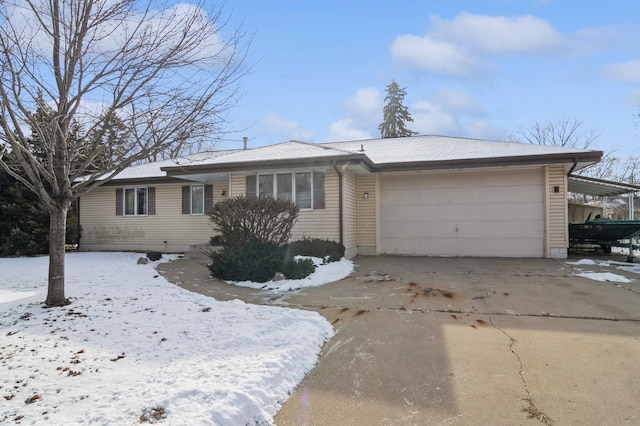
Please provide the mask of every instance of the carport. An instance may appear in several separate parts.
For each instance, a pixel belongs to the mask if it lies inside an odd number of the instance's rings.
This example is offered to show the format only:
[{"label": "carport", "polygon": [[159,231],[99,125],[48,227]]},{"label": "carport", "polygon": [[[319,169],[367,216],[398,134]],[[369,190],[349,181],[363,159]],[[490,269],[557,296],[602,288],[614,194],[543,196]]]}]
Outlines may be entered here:
[{"label": "carport", "polygon": [[606,197],[624,195],[628,195],[629,215],[629,219],[634,219],[634,197],[636,193],[640,191],[640,186],[630,184],[621,182],[617,182],[589,177],[583,176],[572,175],[568,177],[568,191],[574,193],[593,196]]},{"label": "carport", "polygon": [[[634,201],[635,193],[640,191],[640,187],[635,185],[581,176],[570,176],[568,179],[568,186],[569,192],[603,197],[623,195],[628,195],[628,221],[621,221],[619,222],[633,223],[634,217]],[[633,262],[634,256],[633,252],[638,246],[634,244],[635,234],[632,229],[625,238],[621,238],[611,237],[619,241],[628,241],[628,252],[627,262]],[[585,227],[593,227],[594,225],[588,224],[582,225],[581,221],[574,225],[570,225],[570,236],[572,227],[576,227],[578,232]],[[570,240],[580,246],[585,244],[589,245],[591,242],[582,239],[571,237]],[[610,250],[610,245],[604,246],[602,242],[598,241],[607,254]],[[611,225],[615,227],[620,225]],[[614,246],[619,244],[610,244]]]}]

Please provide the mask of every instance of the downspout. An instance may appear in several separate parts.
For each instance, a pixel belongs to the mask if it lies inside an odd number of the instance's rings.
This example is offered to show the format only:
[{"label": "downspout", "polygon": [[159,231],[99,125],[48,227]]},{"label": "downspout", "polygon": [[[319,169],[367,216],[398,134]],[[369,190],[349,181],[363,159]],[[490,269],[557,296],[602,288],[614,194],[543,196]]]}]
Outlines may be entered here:
[{"label": "downspout", "polygon": [[336,172],[338,176],[339,198],[339,243],[344,246],[344,236],[343,225],[344,221],[343,216],[343,175],[338,168],[336,163],[334,161],[333,167]]},{"label": "downspout", "polygon": [[80,197],[78,197],[77,200],[77,209],[76,222],[77,242],[77,246],[76,251],[80,251],[80,244],[81,232],[80,225],[81,227],[80,214]]},{"label": "downspout", "polygon": [[573,162],[573,164],[570,169],[568,173],[567,172],[567,177],[571,176],[572,173],[577,166],[577,158],[574,157]]}]

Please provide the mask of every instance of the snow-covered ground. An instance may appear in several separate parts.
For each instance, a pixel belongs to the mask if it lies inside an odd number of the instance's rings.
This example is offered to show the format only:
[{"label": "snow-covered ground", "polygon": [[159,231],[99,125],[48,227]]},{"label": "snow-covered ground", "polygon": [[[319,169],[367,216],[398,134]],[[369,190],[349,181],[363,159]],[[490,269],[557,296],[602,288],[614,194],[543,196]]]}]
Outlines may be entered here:
[{"label": "snow-covered ground", "polygon": [[[73,303],[65,307],[45,309],[42,303],[46,295],[47,257],[0,259],[0,423],[41,424],[132,424],[164,418],[165,424],[215,424],[226,425],[271,424],[282,403],[316,362],[321,345],[334,334],[331,325],[317,313],[276,307],[250,305],[239,301],[222,302],[187,291],[169,283],[157,273],[153,262],[147,265],[135,264],[140,255],[128,253],[74,253],[67,256],[67,295]],[[310,280],[308,285],[317,285],[317,281]],[[316,274],[324,276],[323,267]]]},{"label": "snow-covered ground", "polygon": [[228,281],[229,284],[259,289],[274,291],[289,291],[309,287],[314,287],[337,281],[349,275],[353,270],[353,262],[344,258],[339,261],[323,264],[322,258],[313,257],[309,257],[315,264],[316,270],[306,278],[297,280],[291,280],[285,279],[278,281],[270,281],[262,283],[247,281],[236,282],[234,281]]},{"label": "snow-covered ground", "polygon": [[[583,266],[590,266],[613,267],[619,270],[640,274],[640,264],[604,260],[582,259],[575,262],[565,262],[576,267]],[[617,274],[610,272],[581,271],[575,275],[597,281],[608,282],[628,283],[633,281],[633,279]],[[581,268],[575,268],[579,270]]]}]

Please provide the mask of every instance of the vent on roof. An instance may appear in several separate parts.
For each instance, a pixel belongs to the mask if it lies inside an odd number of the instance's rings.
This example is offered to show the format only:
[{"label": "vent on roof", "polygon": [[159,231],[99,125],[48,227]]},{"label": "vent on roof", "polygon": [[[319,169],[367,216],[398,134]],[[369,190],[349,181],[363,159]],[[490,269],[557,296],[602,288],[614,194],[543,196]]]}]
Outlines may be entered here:
[{"label": "vent on roof", "polygon": [[248,137],[245,136],[241,139],[243,139],[243,150],[247,150],[248,141]]},{"label": "vent on roof", "polygon": [[364,152],[364,148],[362,143],[359,151],[361,152]]}]

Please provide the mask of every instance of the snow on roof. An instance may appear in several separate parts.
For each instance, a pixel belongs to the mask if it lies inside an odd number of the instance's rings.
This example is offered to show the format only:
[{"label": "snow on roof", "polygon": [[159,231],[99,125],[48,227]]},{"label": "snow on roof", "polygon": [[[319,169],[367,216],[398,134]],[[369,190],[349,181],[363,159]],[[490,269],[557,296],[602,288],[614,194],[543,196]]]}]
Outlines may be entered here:
[{"label": "snow on roof", "polygon": [[216,158],[225,156],[236,152],[239,150],[226,150],[222,151],[208,151],[194,154],[174,159],[162,160],[155,162],[130,166],[117,175],[115,179],[119,180],[130,179],[166,177],[166,172],[162,171],[161,168],[174,166],[200,164],[205,164]]},{"label": "snow on roof", "polygon": [[378,139],[344,142],[322,143],[323,146],[357,152],[362,148],[374,164],[381,164],[430,161],[440,161],[487,158],[495,158],[568,153],[582,153],[590,151],[581,149],[512,142],[508,142],[428,135],[411,137],[399,138]]},{"label": "snow on roof", "polygon": [[352,154],[350,152],[339,149],[341,148],[328,147],[318,144],[295,141],[290,141],[262,147],[244,150],[239,150],[224,156],[217,156],[201,162],[188,164],[184,163],[179,165],[211,164],[211,165],[235,163],[248,163],[258,161],[281,160],[309,159],[319,157],[342,156]]},{"label": "snow on roof", "polygon": [[166,172],[161,168],[200,165],[214,166],[271,161],[302,160],[306,159],[360,155],[366,156],[375,165],[416,162],[432,162],[453,160],[482,159],[560,154],[587,153],[592,151],[582,149],[521,143],[427,135],[401,138],[375,139],[343,142],[315,143],[292,141],[250,149],[205,152],[171,160],[167,160],[129,167],[117,176],[117,180],[141,178],[166,177]]}]

